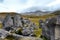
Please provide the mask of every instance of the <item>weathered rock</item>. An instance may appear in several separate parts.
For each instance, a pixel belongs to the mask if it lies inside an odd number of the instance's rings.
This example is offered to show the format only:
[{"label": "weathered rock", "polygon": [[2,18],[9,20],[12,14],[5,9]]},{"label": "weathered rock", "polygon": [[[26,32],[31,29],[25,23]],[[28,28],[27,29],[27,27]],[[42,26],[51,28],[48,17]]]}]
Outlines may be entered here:
[{"label": "weathered rock", "polygon": [[[50,40],[60,40],[60,16],[58,16],[54,18],[50,18],[50,19],[46,20],[45,24],[40,27],[42,28],[42,32],[45,32],[41,34]],[[46,25],[45,27],[44,25]],[[44,26],[44,27],[43,26]],[[44,29],[43,29],[44,28]]]},{"label": "weathered rock", "polygon": [[22,33],[24,36],[28,36],[32,33],[31,32],[26,26],[26,29],[25,27],[23,31],[22,29]]},{"label": "weathered rock", "polygon": [[13,20],[12,20],[10,15],[8,14],[4,20],[3,23],[3,27],[12,27],[13,25]]},{"label": "weathered rock", "polygon": [[20,18],[22,18],[18,15],[15,15],[14,18],[14,26],[17,27],[22,27],[22,23]]},{"label": "weathered rock", "polygon": [[8,34],[7,31],[6,31],[2,29],[0,29],[0,38],[1,38],[5,39],[3,38],[7,37]]},{"label": "weathered rock", "polygon": [[[32,34],[32,35],[35,35],[33,33],[34,30],[37,29],[37,27],[35,23],[32,23],[29,19],[24,19],[18,15],[16,15],[12,17],[8,14],[5,19],[4,19],[3,24],[4,27],[2,28],[5,29],[5,33],[7,31],[8,33],[12,33],[10,31],[13,31],[13,30],[16,31],[16,30],[18,31],[17,29],[19,28],[21,28],[22,34],[23,36],[30,36]],[[17,34],[12,34],[15,38],[18,39],[19,37],[21,37],[20,35]],[[32,39],[31,37],[29,37],[30,38],[29,40],[35,40],[35,38]],[[24,26],[24,25],[27,25],[27,26]],[[6,34],[5,35],[7,36]],[[9,34],[9,35],[11,35]],[[25,37],[24,37],[25,38]],[[27,37],[26,37],[27,38]]]},{"label": "weathered rock", "polygon": [[44,20],[39,20],[39,28],[42,28],[44,22],[42,21]]},{"label": "weathered rock", "polygon": [[19,40],[43,40],[41,38],[29,37],[24,37]]},{"label": "weathered rock", "polygon": [[24,23],[26,24],[30,24],[30,20],[28,19],[24,19]]}]

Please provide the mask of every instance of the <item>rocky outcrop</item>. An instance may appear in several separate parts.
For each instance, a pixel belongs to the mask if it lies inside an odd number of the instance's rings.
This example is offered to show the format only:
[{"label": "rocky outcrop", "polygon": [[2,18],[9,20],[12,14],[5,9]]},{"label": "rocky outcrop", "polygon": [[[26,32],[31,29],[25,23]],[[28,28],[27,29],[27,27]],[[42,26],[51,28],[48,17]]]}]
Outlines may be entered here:
[{"label": "rocky outcrop", "polygon": [[[17,15],[12,16],[9,14],[8,13],[3,21],[3,27],[1,31],[0,29],[0,32],[2,35],[0,35],[2,37],[3,36],[4,38],[8,36],[9,35],[10,35],[14,36],[14,38],[22,40],[26,40],[24,39],[29,40],[38,40],[39,39],[40,40],[40,38],[35,38],[34,30],[38,28],[37,27],[36,24],[32,22],[28,19],[25,19],[20,16],[16,14]],[[21,34],[15,33],[18,32],[18,30],[20,30],[21,28],[21,33],[23,34]],[[5,32],[6,34],[4,34]],[[8,35],[6,35],[7,33]],[[2,33],[2,31],[3,31],[3,32]],[[13,33],[13,34],[12,35],[12,33]]]},{"label": "rocky outcrop", "polygon": [[50,18],[43,22],[40,22],[40,25],[42,29],[42,36],[43,36],[50,40],[60,40],[60,15],[57,16],[52,18]]}]

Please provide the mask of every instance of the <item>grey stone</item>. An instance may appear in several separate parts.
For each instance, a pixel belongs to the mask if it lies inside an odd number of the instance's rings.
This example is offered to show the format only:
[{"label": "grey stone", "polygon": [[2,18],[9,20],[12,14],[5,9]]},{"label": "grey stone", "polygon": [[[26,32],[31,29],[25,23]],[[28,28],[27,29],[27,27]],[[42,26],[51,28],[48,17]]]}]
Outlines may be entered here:
[{"label": "grey stone", "polygon": [[[51,40],[58,40],[56,39],[60,40],[59,37],[60,39],[60,16],[55,16],[57,17],[50,18],[44,22],[40,23],[42,26],[41,25],[42,31],[42,35]],[[42,25],[42,23],[43,23],[43,24]]]},{"label": "grey stone", "polygon": [[15,15],[14,18],[14,26],[17,27],[22,27],[22,24],[20,18],[22,18],[18,15]]},{"label": "grey stone", "polygon": [[13,25],[13,20],[12,20],[10,15],[8,14],[4,20],[3,22],[3,26],[6,27],[12,27]]},{"label": "grey stone", "polygon": [[5,39],[3,38],[8,37],[6,36],[10,34],[6,33],[8,32],[2,29],[0,29],[0,38],[1,38]]}]

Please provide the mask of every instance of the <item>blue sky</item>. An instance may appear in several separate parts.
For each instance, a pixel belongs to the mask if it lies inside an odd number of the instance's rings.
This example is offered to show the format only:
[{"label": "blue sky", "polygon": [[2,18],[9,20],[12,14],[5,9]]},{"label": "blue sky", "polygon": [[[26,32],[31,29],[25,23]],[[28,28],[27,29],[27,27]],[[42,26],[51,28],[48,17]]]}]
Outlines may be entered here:
[{"label": "blue sky", "polygon": [[[0,0],[0,12],[20,12],[18,13],[23,12],[24,12],[24,10],[29,8],[34,7],[38,8],[43,11],[53,11],[59,9],[60,9],[60,0]],[[28,11],[28,10],[27,9],[27,11]]]}]

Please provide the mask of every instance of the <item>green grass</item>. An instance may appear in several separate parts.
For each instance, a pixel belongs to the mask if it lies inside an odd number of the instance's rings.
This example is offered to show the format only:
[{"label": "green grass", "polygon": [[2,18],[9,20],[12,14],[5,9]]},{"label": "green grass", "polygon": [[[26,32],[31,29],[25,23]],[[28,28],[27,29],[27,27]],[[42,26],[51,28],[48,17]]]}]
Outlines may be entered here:
[{"label": "green grass", "polygon": [[[37,16],[32,15],[28,16],[29,15],[23,15],[23,17],[29,19],[29,20],[37,25],[38,28],[39,26],[39,20],[41,20],[45,21],[47,17],[48,18],[51,18],[57,16],[53,14],[49,14],[49,15]],[[41,36],[42,29],[39,29],[39,28],[33,32],[35,33],[37,37]]]}]

